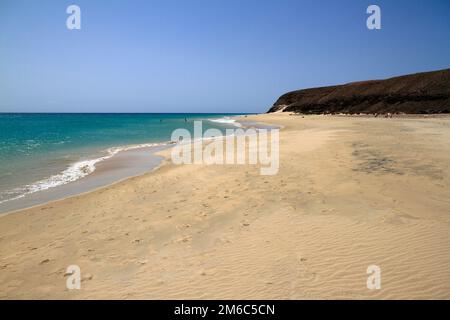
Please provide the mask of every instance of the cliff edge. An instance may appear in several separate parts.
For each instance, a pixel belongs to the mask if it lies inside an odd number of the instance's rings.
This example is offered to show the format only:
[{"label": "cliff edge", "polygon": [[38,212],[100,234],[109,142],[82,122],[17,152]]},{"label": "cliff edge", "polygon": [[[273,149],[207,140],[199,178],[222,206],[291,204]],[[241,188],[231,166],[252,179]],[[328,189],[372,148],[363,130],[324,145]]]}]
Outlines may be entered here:
[{"label": "cliff edge", "polygon": [[395,113],[418,114],[429,114],[450,113],[450,68],[438,71],[419,73],[391,78],[384,80],[374,80],[350,83],[342,85],[306,89],[290,92],[283,95],[275,102],[268,112],[293,112],[305,114],[322,114],[345,113],[352,114],[359,113],[372,114]]}]

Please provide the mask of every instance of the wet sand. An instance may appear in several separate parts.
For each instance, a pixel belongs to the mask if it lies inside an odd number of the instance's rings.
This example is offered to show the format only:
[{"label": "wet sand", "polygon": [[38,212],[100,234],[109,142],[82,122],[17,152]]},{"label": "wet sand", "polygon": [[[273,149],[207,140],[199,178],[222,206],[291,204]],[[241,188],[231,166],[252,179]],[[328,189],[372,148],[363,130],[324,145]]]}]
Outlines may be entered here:
[{"label": "wet sand", "polygon": [[[433,298],[450,299],[450,143],[450,117],[427,118],[385,118],[303,116],[284,114],[248,116],[247,120],[283,126],[280,135],[280,168],[277,175],[261,177],[258,165],[173,165],[168,159],[156,170],[91,192],[13,213],[0,217],[0,298],[5,299],[17,298],[84,299],[114,298],[137,299],[349,299],[429,299]],[[81,267],[82,281],[80,290],[67,290],[65,268],[75,264]],[[368,265],[381,267],[381,290],[369,290],[366,285]]]},{"label": "wet sand", "polygon": [[38,205],[91,191],[122,180],[127,178],[146,173],[155,168],[161,163],[163,157],[154,154],[169,147],[169,145],[162,145],[153,147],[146,147],[122,151],[110,158],[96,164],[96,170],[89,175],[73,182],[26,195],[24,197],[9,201],[0,204],[0,216],[18,210]]}]

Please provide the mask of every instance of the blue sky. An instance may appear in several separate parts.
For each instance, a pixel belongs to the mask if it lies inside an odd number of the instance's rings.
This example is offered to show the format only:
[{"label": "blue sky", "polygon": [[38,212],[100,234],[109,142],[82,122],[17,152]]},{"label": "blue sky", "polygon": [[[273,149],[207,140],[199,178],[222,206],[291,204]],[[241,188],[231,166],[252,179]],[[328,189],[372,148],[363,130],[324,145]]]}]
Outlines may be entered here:
[{"label": "blue sky", "polygon": [[[104,0],[40,1],[0,0],[0,112],[264,112],[281,94],[292,90],[441,69],[450,67],[450,1],[397,0],[393,1],[337,0],[333,1],[243,0],[124,1]],[[371,4],[380,5],[382,15],[382,29],[374,31],[366,29],[366,8]],[[66,9],[71,3],[81,7],[81,30],[67,30],[66,25]]]}]

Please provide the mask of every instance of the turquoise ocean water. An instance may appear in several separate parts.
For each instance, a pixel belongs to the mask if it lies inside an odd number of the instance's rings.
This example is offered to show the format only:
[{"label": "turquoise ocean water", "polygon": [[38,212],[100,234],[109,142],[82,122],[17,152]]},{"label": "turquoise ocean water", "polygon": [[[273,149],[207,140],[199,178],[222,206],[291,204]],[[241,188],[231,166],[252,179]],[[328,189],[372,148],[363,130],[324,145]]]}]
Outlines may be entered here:
[{"label": "turquoise ocean water", "polygon": [[121,151],[144,146],[160,145],[169,142],[173,131],[178,128],[185,128],[193,132],[193,120],[203,120],[203,129],[214,128],[223,130],[233,127],[233,121],[229,119],[230,114],[25,114],[5,113],[0,115],[0,204],[17,199],[33,193],[57,187],[80,179],[95,171],[96,164],[117,154]]}]

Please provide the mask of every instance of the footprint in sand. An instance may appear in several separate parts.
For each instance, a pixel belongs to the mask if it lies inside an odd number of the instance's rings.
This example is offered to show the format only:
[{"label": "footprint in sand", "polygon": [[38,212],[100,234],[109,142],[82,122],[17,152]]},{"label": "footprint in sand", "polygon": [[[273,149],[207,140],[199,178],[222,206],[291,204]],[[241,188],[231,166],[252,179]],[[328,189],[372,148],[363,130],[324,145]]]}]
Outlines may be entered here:
[{"label": "footprint in sand", "polygon": [[177,240],[178,243],[183,242],[181,243],[186,243],[191,241],[191,237],[189,236],[185,236]]},{"label": "footprint in sand", "polygon": [[138,259],[137,264],[142,265],[143,265],[147,264],[148,260],[146,259],[142,259],[140,260],[139,261]]},{"label": "footprint in sand", "polygon": [[88,273],[84,275],[83,275],[81,280],[84,281],[91,280],[93,279],[93,275],[89,273]]}]

